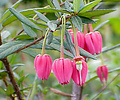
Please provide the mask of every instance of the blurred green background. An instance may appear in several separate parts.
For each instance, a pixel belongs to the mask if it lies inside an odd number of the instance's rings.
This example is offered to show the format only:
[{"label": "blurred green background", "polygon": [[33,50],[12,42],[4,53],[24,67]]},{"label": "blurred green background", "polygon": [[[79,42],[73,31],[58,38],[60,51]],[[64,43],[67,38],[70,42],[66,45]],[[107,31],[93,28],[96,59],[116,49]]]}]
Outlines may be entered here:
[{"label": "blurred green background", "polygon": [[[99,19],[93,26],[94,28],[98,25],[105,21],[109,20],[110,21],[98,30],[102,34],[103,38],[103,49],[105,49],[113,46],[119,43],[120,43],[120,2],[103,2],[99,8],[117,9],[113,12],[100,17],[96,17],[95,19]],[[21,88],[26,87],[32,88],[31,87],[32,85],[34,80],[35,74],[36,73],[34,67],[34,58],[24,53],[20,52],[20,53],[10,55],[8,58],[10,62],[11,66],[12,65],[20,63],[20,64],[24,64],[14,70],[14,73],[15,77]],[[72,93],[72,80],[70,84],[63,86],[59,85],[59,84],[52,72],[48,80],[43,81],[39,80],[37,81],[38,87],[36,91],[37,96],[33,99],[35,100],[39,100],[37,99],[40,95],[40,92],[43,92],[44,98],[46,100],[70,100],[70,97],[66,97],[59,95],[54,94],[49,88],[50,87],[60,90],[66,93]],[[105,53],[103,53],[104,60],[104,64],[107,65],[110,72],[108,78],[108,82],[110,82],[113,77],[120,71],[120,47],[117,48],[112,50]],[[100,97],[96,100],[120,100],[120,76],[116,78],[116,80],[111,83],[108,88],[103,91],[99,96]],[[96,79],[92,81],[85,85],[85,87],[83,91],[83,95],[88,93],[86,100],[89,100],[102,88],[102,84],[101,84],[99,79],[97,77]],[[23,1],[17,9],[21,10],[29,8],[42,7],[47,5],[47,0],[23,0]],[[6,40],[6,41],[10,41],[22,28],[21,24],[20,23],[18,24],[19,21],[15,21],[9,25],[5,28],[5,31],[9,31],[11,34]],[[96,68],[101,65],[101,62],[99,57],[97,58],[99,59],[95,60],[90,59],[88,62],[88,67],[89,71],[87,79],[88,80],[93,77],[96,76]],[[0,0],[0,17],[1,17],[3,13],[17,1],[18,0]],[[7,98],[3,90],[4,89],[6,89],[6,87],[3,82],[4,81],[0,80],[0,100],[3,100]],[[59,58],[59,52],[50,50],[46,50],[46,53],[50,55],[51,56],[53,60]],[[55,17],[53,14],[47,15],[50,19],[51,19]],[[27,95],[30,91],[30,89],[26,89],[24,94]],[[0,62],[0,69],[4,69],[4,65]],[[36,50],[39,54],[41,50]],[[24,81],[19,81],[20,79]],[[8,81],[10,80],[7,77]],[[41,33],[36,33],[39,34]]]}]

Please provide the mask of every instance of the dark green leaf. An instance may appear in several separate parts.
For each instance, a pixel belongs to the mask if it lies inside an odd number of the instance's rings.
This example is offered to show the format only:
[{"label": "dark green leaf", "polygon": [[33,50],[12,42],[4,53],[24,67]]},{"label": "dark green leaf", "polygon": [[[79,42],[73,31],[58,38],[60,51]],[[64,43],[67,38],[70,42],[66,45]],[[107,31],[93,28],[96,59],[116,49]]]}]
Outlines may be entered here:
[{"label": "dark green leaf", "polygon": [[78,16],[74,16],[71,18],[73,24],[74,24],[76,28],[77,26],[77,28],[81,33],[82,29],[82,21],[80,17]]},{"label": "dark green leaf", "polygon": [[21,51],[35,58],[38,54],[37,52],[30,48],[27,48]]},{"label": "dark green leaf", "polygon": [[116,84],[116,85],[120,91],[120,85]]},{"label": "dark green leaf", "polygon": [[11,84],[10,83],[7,87],[6,95],[7,94],[9,96],[13,94],[14,92],[14,90]]},{"label": "dark green leaf", "polygon": [[[21,14],[25,16],[32,15],[30,14],[35,14],[34,10],[35,11],[37,11],[42,13],[46,12],[47,14],[47,12],[52,13],[59,12],[66,13],[70,14],[70,12],[66,10],[60,10],[53,8],[35,8],[33,9],[28,9],[20,11]],[[16,17],[12,15],[13,16],[11,16],[2,23],[2,26],[5,26],[18,19]]]},{"label": "dark green leaf", "polygon": [[53,4],[52,0],[47,0],[47,1],[51,8],[55,8]]},{"label": "dark green leaf", "polygon": [[55,31],[57,27],[57,24],[52,23],[52,21],[48,21],[47,24],[49,28],[53,31]]},{"label": "dark green leaf", "polygon": [[73,4],[74,12],[78,12],[81,4],[81,0],[73,0]]},{"label": "dark green leaf", "polygon": [[41,20],[42,20],[47,23],[49,20],[46,16],[42,14],[37,11],[35,11],[35,12]]},{"label": "dark green leaf", "polygon": [[106,21],[105,21],[96,27],[95,27],[93,31],[97,31],[99,29],[107,23],[110,21],[108,20]]},{"label": "dark green leaf", "polygon": [[53,33],[51,31],[50,34],[49,32],[46,40],[46,44],[50,44],[52,42],[53,38]]},{"label": "dark green leaf", "polygon": [[7,76],[7,71],[5,70],[0,70],[0,79],[3,79],[3,77]]},{"label": "dark green leaf", "polygon": [[37,34],[33,31],[31,27],[27,26],[27,25],[22,23],[23,28],[26,33],[27,34],[31,37],[37,37]]},{"label": "dark green leaf", "polygon": [[38,29],[40,28],[32,22],[27,18],[17,11],[13,8],[9,8],[9,9],[13,15],[17,17],[21,22],[33,28]]},{"label": "dark green leaf", "polygon": [[[62,51],[60,49],[60,45],[59,45],[52,43],[51,42],[50,47],[51,47],[58,51]],[[64,54],[68,56],[73,58],[74,56],[68,51],[64,49]]]},{"label": "dark green leaf", "polygon": [[[0,20],[0,23],[4,21],[5,19],[9,17],[11,13],[10,12],[8,9],[3,15]],[[21,2],[23,0],[20,0],[18,1],[14,4],[13,4],[11,8],[17,8]]]},{"label": "dark green leaf", "polygon": [[79,13],[83,13],[89,10],[90,10],[102,0],[96,0],[87,4],[81,9],[80,9]]},{"label": "dark green leaf", "polygon": [[104,9],[98,9],[100,10],[96,9],[98,10],[89,11],[84,13],[80,13],[78,14],[79,16],[88,17],[89,18],[103,15],[114,11],[116,10]]},{"label": "dark green leaf", "polygon": [[22,47],[29,43],[29,41],[12,41],[14,42],[9,42],[4,44],[0,46],[0,59],[4,58],[9,55],[16,51]]},{"label": "dark green leaf", "polygon": [[83,24],[94,23],[95,23],[95,21],[89,18],[85,17],[80,17],[82,21]]}]

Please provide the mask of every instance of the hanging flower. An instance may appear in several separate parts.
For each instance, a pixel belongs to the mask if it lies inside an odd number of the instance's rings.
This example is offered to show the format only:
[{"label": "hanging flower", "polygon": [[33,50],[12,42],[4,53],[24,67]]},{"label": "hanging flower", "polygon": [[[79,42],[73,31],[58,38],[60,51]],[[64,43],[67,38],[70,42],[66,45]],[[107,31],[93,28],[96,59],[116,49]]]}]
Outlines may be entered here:
[{"label": "hanging flower", "polygon": [[87,64],[82,56],[78,56],[74,58],[73,65],[73,69],[72,78],[75,83],[80,86],[83,86],[85,82],[88,70],[87,65]]},{"label": "hanging flower", "polygon": [[[77,38],[78,46],[84,49],[85,47],[85,37],[83,33],[78,31],[77,31],[76,35],[77,33]],[[72,39],[74,44],[74,35],[72,29],[68,31],[70,32]]]},{"label": "hanging flower", "polygon": [[98,32],[89,32],[91,33],[87,33],[85,36],[85,39],[87,51],[94,55],[94,54],[98,54],[101,53],[102,47],[102,37],[100,33]]},{"label": "hanging flower", "polygon": [[104,80],[107,81],[108,75],[108,69],[106,65],[102,65],[104,66],[99,66],[97,69],[97,74],[100,79],[100,80],[102,84]]},{"label": "hanging flower", "polygon": [[42,55],[44,56],[40,55],[37,55],[35,58],[34,63],[37,74],[39,79],[44,80],[42,79],[46,79],[47,80],[51,72],[52,66],[52,60],[50,56],[46,54]]},{"label": "hanging flower", "polygon": [[70,59],[59,58],[61,59],[56,59],[53,64],[52,67],[54,73],[59,82],[59,84],[64,85],[69,83],[71,78],[72,72],[73,71],[72,64],[72,63]]}]

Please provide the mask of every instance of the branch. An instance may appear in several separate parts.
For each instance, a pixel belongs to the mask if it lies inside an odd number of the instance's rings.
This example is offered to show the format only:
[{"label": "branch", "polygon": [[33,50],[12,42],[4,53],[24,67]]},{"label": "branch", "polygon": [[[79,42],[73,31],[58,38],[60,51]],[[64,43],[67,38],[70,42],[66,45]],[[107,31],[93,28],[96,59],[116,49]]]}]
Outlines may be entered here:
[{"label": "branch", "polygon": [[21,48],[14,52],[15,53],[17,53],[22,50],[28,47],[30,47],[30,46],[35,44],[41,40],[44,39],[44,36],[41,37],[27,45]]},{"label": "branch", "polygon": [[[14,77],[13,72],[7,59],[8,58],[4,58],[0,60],[3,62],[3,63],[6,69],[11,82],[14,88],[16,93],[19,100],[23,100],[22,97],[20,90],[16,81]],[[0,47],[2,45],[1,32],[3,28],[0,30]],[[7,85],[6,82],[5,84]]]},{"label": "branch", "polygon": [[90,100],[95,100],[99,94],[103,91],[115,80],[120,74],[120,71],[111,81],[98,92],[97,95],[96,95]]}]

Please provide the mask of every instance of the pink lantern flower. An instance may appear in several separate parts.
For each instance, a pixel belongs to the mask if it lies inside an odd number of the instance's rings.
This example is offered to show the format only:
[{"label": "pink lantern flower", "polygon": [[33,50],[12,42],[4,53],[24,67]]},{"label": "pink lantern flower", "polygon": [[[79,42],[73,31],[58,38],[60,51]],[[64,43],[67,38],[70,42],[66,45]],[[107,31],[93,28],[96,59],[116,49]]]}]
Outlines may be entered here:
[{"label": "pink lantern flower", "polygon": [[72,78],[75,83],[80,86],[82,86],[86,83],[85,82],[87,75],[88,70],[87,65],[87,64],[82,56],[77,56],[79,57],[75,57],[73,63],[73,69]]},{"label": "pink lantern flower", "polygon": [[[77,38],[78,46],[84,49],[85,47],[85,35],[81,32],[77,31]],[[74,44],[74,35],[72,30],[69,30],[70,33],[72,38]]]},{"label": "pink lantern flower", "polygon": [[89,32],[91,33],[87,33],[85,36],[86,48],[86,49],[88,52],[94,55],[94,54],[98,54],[101,53],[102,47],[102,37],[100,33],[98,32]]},{"label": "pink lantern flower", "polygon": [[61,59],[56,59],[53,64],[52,67],[54,73],[56,77],[59,82],[59,84],[64,85],[69,83],[71,78],[72,72],[73,71],[72,64],[71,60],[69,59],[59,58]]},{"label": "pink lantern flower", "polygon": [[44,56],[40,55],[37,55],[35,58],[34,63],[37,74],[39,79],[44,80],[42,79],[46,79],[47,80],[51,72],[52,66],[52,60],[50,56],[46,54],[42,55]]},{"label": "pink lantern flower", "polygon": [[100,80],[102,84],[104,80],[107,81],[108,75],[108,69],[106,65],[102,65],[104,66],[99,66],[97,69],[97,74],[100,79]]}]

